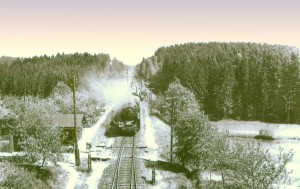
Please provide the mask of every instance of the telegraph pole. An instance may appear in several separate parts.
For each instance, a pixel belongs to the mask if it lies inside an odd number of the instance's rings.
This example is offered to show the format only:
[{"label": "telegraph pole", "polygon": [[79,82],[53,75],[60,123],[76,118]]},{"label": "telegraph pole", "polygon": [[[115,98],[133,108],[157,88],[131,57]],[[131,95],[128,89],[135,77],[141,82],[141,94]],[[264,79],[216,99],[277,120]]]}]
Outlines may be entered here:
[{"label": "telegraph pole", "polygon": [[127,86],[129,86],[129,80],[128,67],[127,70]]},{"label": "telegraph pole", "polygon": [[26,72],[24,75],[24,107],[26,104],[26,99],[27,93],[26,95],[27,90],[26,85]]},{"label": "telegraph pole", "polygon": [[150,104],[149,102],[150,106],[150,115],[152,112],[152,89],[155,89],[153,88],[148,88],[150,91],[149,96],[149,100]]},{"label": "telegraph pole", "polygon": [[173,155],[172,157],[173,151],[173,134],[174,118],[174,112],[175,114],[174,109],[174,98],[172,98],[171,107],[171,118],[172,122],[171,129],[170,146],[170,163],[173,164]]},{"label": "telegraph pole", "polygon": [[173,164],[173,127],[175,122],[174,117],[175,119],[175,107],[174,100],[178,98],[174,96],[173,97],[167,98],[167,100],[171,100],[171,126],[170,141],[170,163]]},{"label": "telegraph pole", "polygon": [[73,95],[73,105],[74,121],[74,141],[75,145],[74,143],[75,149],[75,162],[76,166],[79,166],[80,164],[80,156],[78,147],[77,134],[77,129],[76,112],[76,108],[75,91],[75,77],[74,74],[71,82],[70,84],[69,82],[69,87],[71,87]]}]

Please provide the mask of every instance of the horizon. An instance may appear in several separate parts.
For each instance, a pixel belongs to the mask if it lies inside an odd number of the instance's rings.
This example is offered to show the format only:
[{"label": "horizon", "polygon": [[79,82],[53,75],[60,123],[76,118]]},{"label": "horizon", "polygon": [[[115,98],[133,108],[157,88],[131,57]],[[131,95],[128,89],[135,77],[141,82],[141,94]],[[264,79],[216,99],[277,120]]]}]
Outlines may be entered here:
[{"label": "horizon", "polygon": [[[116,57],[111,56],[112,55],[108,53],[98,52],[90,53],[92,52],[81,52],[76,51],[67,53],[63,52],[59,52],[52,54],[38,54],[24,57],[20,56],[10,56],[2,55],[0,58],[19,58],[21,59],[30,58],[43,56],[45,55],[49,57],[54,56],[55,56],[58,54],[62,54],[69,55],[77,53],[81,54],[86,53],[88,53],[92,55],[103,54],[108,54],[110,57],[111,61],[114,59],[116,59],[119,61],[123,62],[125,65],[130,66],[136,66],[136,64],[127,64],[125,63],[121,60]],[[147,58],[152,57],[157,49],[164,47],[168,47],[176,45],[182,45],[190,43],[229,43],[247,43],[264,44],[271,45],[288,47],[294,49],[299,53],[300,49],[299,47],[289,45],[281,44],[271,44],[267,43],[251,42],[236,42],[230,41],[226,42],[218,41],[210,41],[206,42],[189,42],[177,44],[171,44],[167,46],[163,46],[157,47],[153,53],[153,54],[148,57],[142,57],[141,61],[137,63],[137,64],[141,63],[143,58]]]},{"label": "horizon", "polygon": [[284,1],[280,0],[249,1],[229,0],[225,2],[221,0],[205,1],[188,0],[183,2],[179,0],[147,1],[130,0],[125,2],[120,0],[100,1],[92,0],[88,2],[83,2],[78,0],[61,2],[57,0],[46,2],[31,0],[24,2],[20,0],[3,1],[0,11],[0,20],[2,24],[0,32],[0,56],[25,58],[45,55],[50,56],[59,53],[69,54],[86,52],[92,54],[109,54],[111,59],[116,58],[127,65],[135,65],[141,62],[143,58],[147,58],[153,55],[158,48],[187,43],[229,42],[264,43],[272,45],[281,45],[295,47],[299,50],[300,44],[300,28],[299,24],[300,13],[297,9],[300,4],[297,0]]}]

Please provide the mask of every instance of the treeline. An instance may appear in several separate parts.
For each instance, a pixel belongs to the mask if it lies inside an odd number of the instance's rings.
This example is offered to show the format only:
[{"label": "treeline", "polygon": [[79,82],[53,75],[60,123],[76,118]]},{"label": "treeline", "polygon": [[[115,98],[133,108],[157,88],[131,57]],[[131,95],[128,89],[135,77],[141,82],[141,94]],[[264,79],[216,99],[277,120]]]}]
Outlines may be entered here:
[{"label": "treeline", "polygon": [[1,58],[0,71],[0,93],[3,95],[9,95],[22,96],[27,95],[36,96],[44,98],[49,96],[59,81],[67,83],[74,74],[76,78],[89,74],[96,74],[108,70],[123,70],[125,66],[123,63],[115,59],[111,62],[110,58],[108,54],[96,54],[92,55],[87,53],[63,54],[58,54],[55,56],[43,56],[28,58],[9,59],[4,57]]},{"label": "treeline", "polygon": [[145,59],[136,67],[136,77],[143,78],[147,80],[156,93],[164,92],[168,87],[169,83],[178,78],[182,85],[186,87],[194,93],[198,102],[207,115],[213,120],[227,119],[248,120],[258,120],[268,122],[275,122],[296,123],[300,123],[300,88],[299,65],[299,53],[298,49],[286,46],[262,44],[250,43],[223,43],[211,42],[209,43],[192,43],[159,48],[151,58]]}]

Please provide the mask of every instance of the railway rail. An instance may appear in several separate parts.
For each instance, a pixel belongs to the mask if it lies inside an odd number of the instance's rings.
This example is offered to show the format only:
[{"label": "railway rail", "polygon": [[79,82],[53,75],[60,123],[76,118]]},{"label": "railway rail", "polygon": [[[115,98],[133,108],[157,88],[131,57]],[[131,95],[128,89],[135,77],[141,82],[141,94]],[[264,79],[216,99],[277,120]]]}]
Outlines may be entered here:
[{"label": "railway rail", "polygon": [[122,137],[121,143],[118,155],[116,166],[113,177],[113,181],[111,187],[111,189],[128,189],[128,188],[132,189],[136,189],[138,188],[137,184],[136,171],[135,162],[136,164],[135,155],[135,138],[134,136],[132,137]]}]

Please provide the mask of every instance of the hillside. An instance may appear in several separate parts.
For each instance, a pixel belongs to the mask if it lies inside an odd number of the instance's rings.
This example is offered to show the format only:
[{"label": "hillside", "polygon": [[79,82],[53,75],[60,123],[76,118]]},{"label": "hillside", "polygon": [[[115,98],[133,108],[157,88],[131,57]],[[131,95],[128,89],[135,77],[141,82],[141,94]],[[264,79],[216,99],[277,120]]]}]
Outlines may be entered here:
[{"label": "hillside", "polygon": [[205,112],[213,120],[227,119],[246,120],[258,120],[266,122],[291,123],[300,123],[300,89],[299,66],[299,50],[289,46],[248,43],[223,43],[211,42],[209,43],[191,43],[159,48],[152,57],[143,60],[136,68],[136,78],[143,78],[150,83],[150,87],[157,93],[164,92],[172,81],[178,78],[181,84],[193,92],[202,108]]}]

